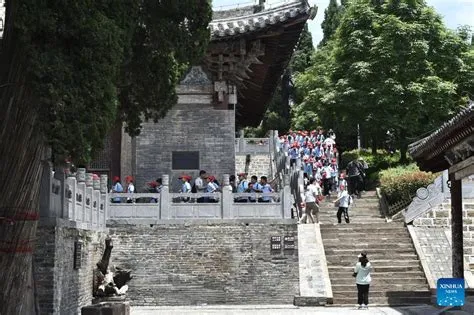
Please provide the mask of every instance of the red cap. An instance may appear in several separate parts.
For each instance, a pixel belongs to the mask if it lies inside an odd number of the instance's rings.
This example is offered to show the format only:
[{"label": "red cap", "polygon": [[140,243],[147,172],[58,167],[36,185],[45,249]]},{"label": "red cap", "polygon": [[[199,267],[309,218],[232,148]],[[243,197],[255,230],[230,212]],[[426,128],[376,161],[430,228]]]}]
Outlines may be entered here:
[{"label": "red cap", "polygon": [[133,177],[129,175],[128,177],[127,175],[125,179],[126,183],[133,182]]},{"label": "red cap", "polygon": [[116,176],[114,176],[113,181],[114,182],[120,181],[120,177]]},{"label": "red cap", "polygon": [[247,173],[243,172],[239,173],[238,172],[237,176],[247,176]]},{"label": "red cap", "polygon": [[180,176],[179,179],[184,179],[188,181],[190,181],[192,177],[188,175],[184,174]]},{"label": "red cap", "polygon": [[157,183],[155,181],[151,181],[153,182],[146,183],[153,188],[156,188],[157,187]]}]

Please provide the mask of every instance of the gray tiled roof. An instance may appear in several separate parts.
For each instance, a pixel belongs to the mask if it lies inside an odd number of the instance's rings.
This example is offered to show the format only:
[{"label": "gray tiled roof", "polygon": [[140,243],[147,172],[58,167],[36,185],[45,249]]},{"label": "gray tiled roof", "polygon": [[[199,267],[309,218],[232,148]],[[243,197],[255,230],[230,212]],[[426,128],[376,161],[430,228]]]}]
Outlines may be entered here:
[{"label": "gray tiled roof", "polygon": [[[433,155],[438,154],[449,148],[451,146],[455,144],[455,142],[468,136],[469,135],[474,133],[474,103],[471,102],[469,106],[461,111],[430,135],[409,145],[408,152],[416,159],[424,156],[428,154]],[[454,137],[452,133],[455,129],[459,130],[458,134]]]},{"label": "gray tiled roof", "polygon": [[236,16],[212,20],[209,26],[211,33],[211,39],[216,40],[249,33],[260,30],[264,28],[291,20],[302,16],[302,15],[307,17],[310,13],[310,8],[306,0],[293,0],[278,6],[263,10],[263,11],[251,14]]}]

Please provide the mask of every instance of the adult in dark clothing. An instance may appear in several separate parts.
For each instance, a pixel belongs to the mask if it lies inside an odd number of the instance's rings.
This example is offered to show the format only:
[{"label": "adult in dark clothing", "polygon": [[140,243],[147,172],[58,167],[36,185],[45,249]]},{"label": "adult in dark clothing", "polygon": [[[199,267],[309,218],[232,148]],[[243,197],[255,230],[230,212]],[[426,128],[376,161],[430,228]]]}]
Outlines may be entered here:
[{"label": "adult in dark clothing", "polygon": [[350,162],[349,163],[346,168],[346,173],[348,176],[348,191],[350,195],[357,195],[360,199],[363,183],[363,179],[365,176],[364,168],[363,165],[360,160],[354,160]]}]

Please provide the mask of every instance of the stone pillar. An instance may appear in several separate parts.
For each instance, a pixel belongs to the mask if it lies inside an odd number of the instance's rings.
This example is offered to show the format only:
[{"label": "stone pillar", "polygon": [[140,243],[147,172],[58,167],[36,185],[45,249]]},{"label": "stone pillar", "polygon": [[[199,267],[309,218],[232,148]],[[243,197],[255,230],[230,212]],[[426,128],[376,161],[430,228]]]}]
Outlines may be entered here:
[{"label": "stone pillar", "polygon": [[85,181],[86,187],[93,187],[93,174],[91,173],[86,173],[85,176]]},{"label": "stone pillar", "polygon": [[244,130],[240,130],[239,133],[239,153],[241,153],[245,152],[245,145]]},{"label": "stone pillar", "polygon": [[57,167],[54,173],[54,178],[60,181],[60,185],[59,191],[60,201],[59,207],[56,211],[57,215],[61,217],[61,218],[65,218],[68,219],[68,215],[64,200],[65,179],[67,175],[65,171],[66,165],[62,165]]},{"label": "stone pillar", "polygon": [[224,174],[223,177],[222,198],[222,218],[225,219],[229,219],[233,217],[232,209],[233,203],[233,196],[232,192],[230,188],[229,174]]},{"label": "stone pillar", "polygon": [[[285,184],[283,188],[281,205],[282,203],[282,218],[287,219],[291,219],[291,209],[292,205],[291,194],[291,189],[289,185]],[[286,174],[285,177],[286,179]]]},{"label": "stone pillar", "polygon": [[76,175],[77,184],[76,189],[76,191],[79,195],[81,201],[79,201],[81,205],[74,205],[75,209],[74,211],[75,213],[75,221],[80,222],[84,222],[85,203],[86,197],[86,191],[87,189],[85,184],[86,176],[86,169],[84,168],[78,168]]},{"label": "stone pillar", "polygon": [[79,168],[77,169],[76,178],[78,183],[81,183],[86,181],[86,169],[84,168]]},{"label": "stone pillar", "polygon": [[165,220],[170,219],[171,211],[171,200],[169,190],[169,175],[162,175],[162,184],[163,186],[160,193],[160,208],[159,206],[160,212],[157,218]]},{"label": "stone pillar", "polygon": [[84,212],[83,222],[87,222],[87,228],[91,228],[92,224],[93,202],[93,174],[91,173],[86,173],[85,178],[85,186],[86,184],[84,203],[85,203]]},{"label": "stone pillar", "polygon": [[101,185],[100,178],[93,178],[93,189],[99,191],[101,190]]},{"label": "stone pillar", "polygon": [[108,176],[106,175],[100,175],[100,191],[102,194],[107,193],[108,193]]},{"label": "stone pillar", "polygon": [[55,215],[54,211],[52,211],[51,206],[52,181],[52,163],[46,160],[42,162],[42,173],[40,187],[40,217],[54,217]]},{"label": "stone pillar", "polygon": [[454,174],[450,174],[449,177],[451,185],[450,189],[451,195],[451,224],[452,246],[452,266],[453,278],[464,278],[464,262],[463,239],[463,227],[462,204],[462,191],[461,180],[456,180]]},{"label": "stone pillar", "polygon": [[99,207],[99,226],[105,227],[108,213],[107,212],[108,205],[109,201],[108,194],[108,176],[104,174],[100,176],[100,184],[101,202],[104,198],[106,202],[103,202],[103,208],[104,206],[102,219],[101,221],[100,214],[101,209]]}]

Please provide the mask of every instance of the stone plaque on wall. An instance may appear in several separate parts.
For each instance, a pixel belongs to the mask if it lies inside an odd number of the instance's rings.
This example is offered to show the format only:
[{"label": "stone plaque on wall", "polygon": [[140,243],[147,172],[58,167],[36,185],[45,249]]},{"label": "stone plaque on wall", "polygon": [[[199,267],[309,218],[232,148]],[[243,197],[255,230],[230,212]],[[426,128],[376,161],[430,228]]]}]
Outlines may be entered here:
[{"label": "stone plaque on wall", "polygon": [[195,170],[200,168],[199,159],[199,151],[173,151],[172,154],[172,169],[175,170]]}]

